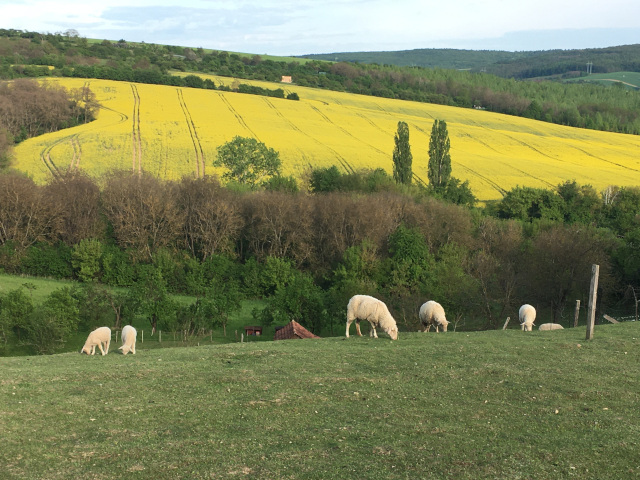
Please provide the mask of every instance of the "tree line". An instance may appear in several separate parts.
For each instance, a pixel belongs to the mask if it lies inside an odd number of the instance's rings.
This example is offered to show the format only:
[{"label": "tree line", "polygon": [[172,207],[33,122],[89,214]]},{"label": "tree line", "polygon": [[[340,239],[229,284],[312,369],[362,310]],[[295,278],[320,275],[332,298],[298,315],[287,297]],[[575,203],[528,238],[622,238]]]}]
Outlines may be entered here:
[{"label": "tree line", "polygon": [[10,82],[0,82],[0,169],[5,168],[9,165],[12,146],[26,139],[91,121],[95,118],[99,105],[95,98],[95,94],[86,86],[76,89],[68,90],[61,86],[51,83],[41,84],[34,80],[23,78]]},{"label": "tree line", "polygon": [[640,93],[601,85],[583,84],[564,84],[557,82],[523,82],[487,74],[449,69],[411,67],[312,60],[307,62],[274,60],[256,55],[240,55],[227,52],[121,41],[90,42],[76,34],[46,34],[8,30],[0,32],[0,78],[48,75],[111,79],[151,83],[183,84],[184,79],[168,73],[175,70],[192,73],[195,77],[199,72],[254,80],[279,81],[283,75],[291,76],[297,85],[392,98],[442,104],[467,108],[476,108],[570,126],[640,135]]},{"label": "tree line", "polygon": [[[460,328],[495,328],[522,303],[532,303],[556,321],[572,318],[573,300],[586,300],[592,263],[601,265],[599,304],[612,307],[625,300],[627,285],[639,286],[640,188],[617,188],[601,197],[589,187],[569,182],[550,192],[516,189],[485,211],[460,206],[435,198],[422,185],[404,186],[373,171],[338,175],[362,177],[356,184],[364,190],[316,191],[308,172],[309,188],[298,192],[265,188],[251,190],[222,186],[216,177],[162,181],[147,173],[112,172],[99,183],[78,172],[57,177],[43,186],[20,174],[0,174],[0,267],[3,272],[80,280],[84,288],[59,292],[45,306],[29,307],[26,293],[10,292],[0,295],[0,332],[5,340],[27,339],[44,352],[54,351],[81,325],[84,329],[110,318],[113,325],[140,315],[154,328],[195,331],[225,324],[244,298],[264,298],[266,308],[253,312],[257,322],[268,325],[294,319],[317,334],[339,333],[348,299],[355,293],[374,295],[388,302],[402,329],[417,330],[417,307],[428,298],[440,301]],[[194,303],[182,307],[171,300],[169,293],[194,295]],[[109,296],[102,286],[126,287],[127,294]],[[93,308],[80,315],[81,304],[91,297]],[[48,330],[35,332],[42,321]]]}]

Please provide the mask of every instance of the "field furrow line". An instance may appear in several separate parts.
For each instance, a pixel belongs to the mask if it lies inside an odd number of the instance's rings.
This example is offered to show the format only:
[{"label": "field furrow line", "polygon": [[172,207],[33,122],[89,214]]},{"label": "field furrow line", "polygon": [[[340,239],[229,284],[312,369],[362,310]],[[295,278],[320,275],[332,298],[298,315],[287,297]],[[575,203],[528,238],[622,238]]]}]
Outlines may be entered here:
[{"label": "field furrow line", "polygon": [[135,84],[130,84],[134,100],[132,122],[132,142],[133,146],[132,159],[132,171],[140,173],[142,172],[142,146],[141,139],[140,116],[140,105],[141,101],[137,87]]},{"label": "field furrow line", "polygon": [[457,165],[468,172],[476,176],[484,181],[503,196],[506,195],[507,191],[494,181],[487,177],[468,167],[464,165]]},{"label": "field furrow line", "polygon": [[574,145],[570,146],[575,149],[592,158],[594,158],[600,161],[614,165],[628,170],[640,172],[640,169],[635,168],[615,162],[606,159],[592,154],[589,152],[581,148]]},{"label": "field furrow line", "polygon": [[256,140],[261,141],[258,136],[246,123],[242,117],[235,109],[223,93],[218,93],[218,94],[231,113],[233,114],[240,124],[242,126],[248,131],[249,131]]},{"label": "field furrow line", "polygon": [[205,162],[205,158],[203,149],[197,133],[196,127],[183,95],[183,90],[178,88],[177,91],[178,100],[184,115],[194,149],[196,162],[196,174],[198,178],[204,177]]},{"label": "field furrow line", "polygon": [[341,131],[346,135],[351,138],[371,148],[381,154],[386,155],[387,153],[381,150],[373,145],[362,140],[358,138],[346,129],[332,121],[327,115],[320,111],[316,106],[310,105],[311,108],[315,111],[326,121]]},{"label": "field furrow line", "polygon": [[[354,173],[353,169],[346,160],[337,151],[333,149],[329,146],[321,142],[306,132],[302,130],[290,120],[285,116],[273,105],[269,99],[265,98],[263,100],[275,111],[277,115],[290,125],[291,128],[310,139],[319,145],[328,150],[332,152],[343,168],[348,172]],[[303,158],[306,158],[306,156],[302,150],[301,150]]]}]

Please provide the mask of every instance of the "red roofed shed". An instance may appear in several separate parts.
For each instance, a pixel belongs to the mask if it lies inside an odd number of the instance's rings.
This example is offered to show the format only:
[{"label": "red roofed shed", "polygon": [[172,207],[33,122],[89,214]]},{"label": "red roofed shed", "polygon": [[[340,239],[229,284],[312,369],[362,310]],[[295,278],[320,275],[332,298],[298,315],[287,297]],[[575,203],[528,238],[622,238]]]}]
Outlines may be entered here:
[{"label": "red roofed shed", "polygon": [[297,322],[292,320],[290,323],[283,327],[276,330],[273,340],[299,339],[314,338],[320,338],[309,331]]}]

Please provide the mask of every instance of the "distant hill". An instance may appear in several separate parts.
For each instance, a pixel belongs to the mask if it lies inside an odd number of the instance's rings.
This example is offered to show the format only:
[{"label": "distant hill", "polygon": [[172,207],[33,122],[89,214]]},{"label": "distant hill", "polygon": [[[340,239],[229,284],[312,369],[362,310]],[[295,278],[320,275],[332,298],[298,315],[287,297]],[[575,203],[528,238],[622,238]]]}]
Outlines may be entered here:
[{"label": "distant hill", "polygon": [[590,64],[591,73],[606,73],[622,71],[633,72],[640,72],[640,44],[594,49],[535,51],[524,52],[459,50],[455,49],[421,49],[400,51],[335,53],[306,55],[302,58],[332,61],[344,61],[364,63],[376,63],[382,65],[412,66],[479,71],[494,74],[500,77],[522,79],[559,76],[577,76],[587,73],[587,63]]},{"label": "distant hill", "polygon": [[368,52],[351,52],[303,55],[302,58],[328,61],[345,62],[374,63],[382,65],[410,66],[465,70],[480,70],[490,65],[515,61],[535,55],[540,52],[516,52],[483,50],[479,51],[455,49],[413,49],[415,50]]}]

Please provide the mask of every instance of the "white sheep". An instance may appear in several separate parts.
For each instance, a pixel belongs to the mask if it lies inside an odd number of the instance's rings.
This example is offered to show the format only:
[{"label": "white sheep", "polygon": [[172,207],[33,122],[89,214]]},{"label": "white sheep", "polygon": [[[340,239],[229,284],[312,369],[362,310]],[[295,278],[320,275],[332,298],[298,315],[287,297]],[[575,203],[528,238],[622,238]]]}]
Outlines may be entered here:
[{"label": "white sheep", "polygon": [[111,329],[108,327],[99,327],[90,333],[80,353],[85,353],[88,355],[94,355],[96,346],[100,348],[102,355],[106,355],[108,353],[111,337]]},{"label": "white sheep", "polygon": [[532,330],[536,316],[536,311],[534,307],[528,304],[525,304],[520,307],[519,312],[519,319],[522,331],[532,331]]},{"label": "white sheep", "polygon": [[563,329],[562,325],[555,323],[544,323],[539,326],[539,330],[544,331],[559,330]]},{"label": "white sheep", "polygon": [[118,350],[122,350],[122,354],[125,355],[131,351],[135,356],[136,351],[135,347],[137,335],[137,331],[134,327],[130,325],[126,325],[122,330],[121,335],[122,341],[122,345]]},{"label": "white sheep", "polygon": [[432,324],[434,325],[436,332],[439,333],[439,327],[442,327],[442,332],[447,332],[449,322],[446,319],[443,307],[438,303],[434,301],[428,301],[422,305],[419,311],[419,316],[421,323],[424,327],[423,332],[428,332]]},{"label": "white sheep", "polygon": [[368,320],[371,326],[370,336],[378,338],[376,330],[378,327],[390,336],[392,340],[398,339],[398,330],[396,322],[390,313],[385,303],[373,297],[365,295],[355,295],[350,299],[347,309],[346,336],[349,339],[349,329],[351,324],[355,319],[357,335],[362,336],[360,328],[360,320]]}]

